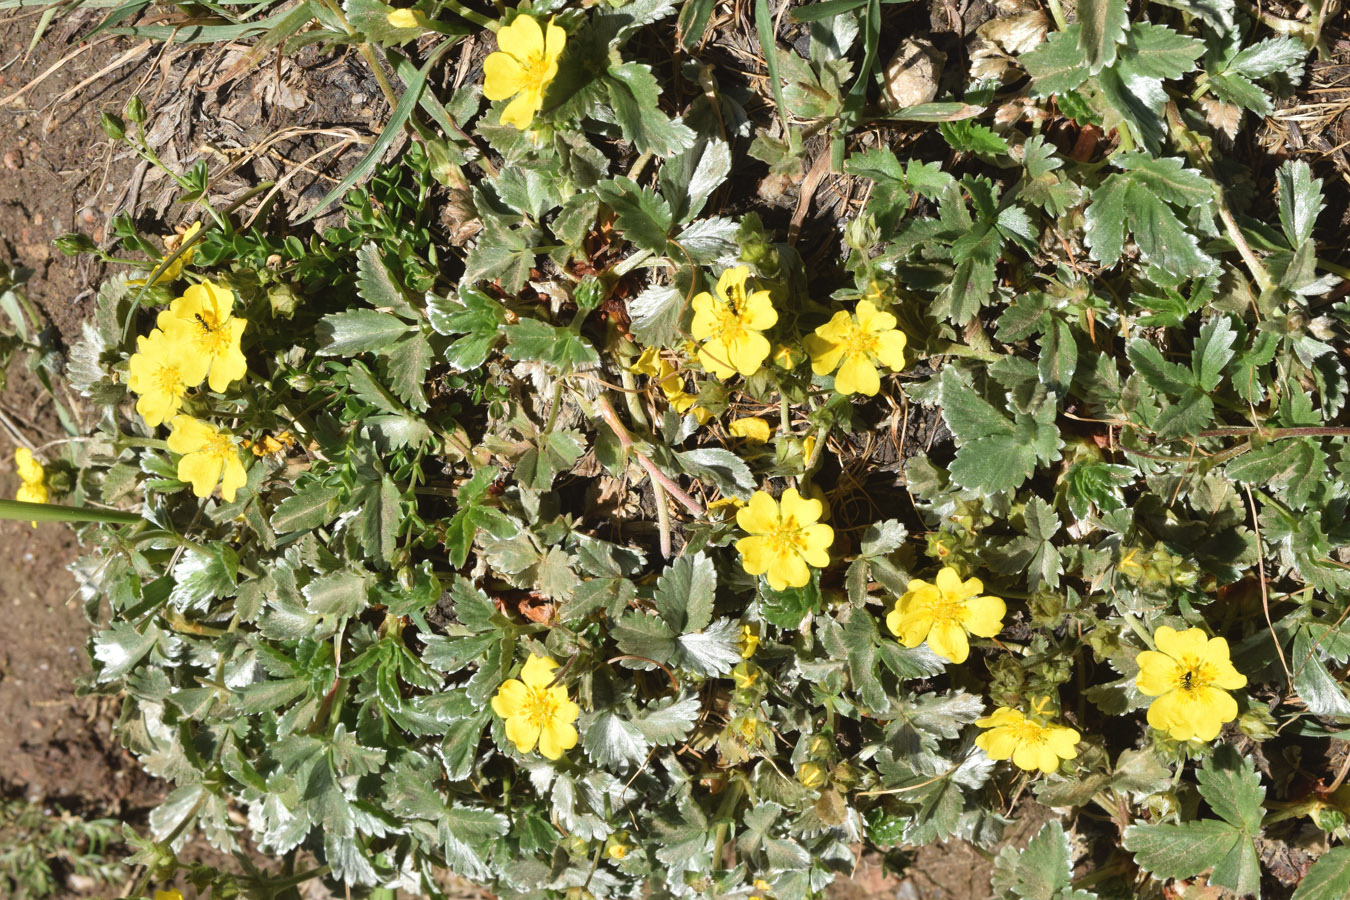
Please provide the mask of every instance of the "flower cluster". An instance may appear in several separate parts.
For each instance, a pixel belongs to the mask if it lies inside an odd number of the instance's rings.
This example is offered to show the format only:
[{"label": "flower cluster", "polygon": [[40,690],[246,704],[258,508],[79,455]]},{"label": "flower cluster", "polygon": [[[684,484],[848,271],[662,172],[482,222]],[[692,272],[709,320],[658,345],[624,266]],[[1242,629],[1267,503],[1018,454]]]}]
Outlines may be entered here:
[{"label": "flower cluster", "polygon": [[128,388],[138,395],[136,410],[151,428],[170,422],[169,450],[183,455],[178,464],[178,479],[191,483],[195,496],[208,497],[219,483],[223,497],[230,502],[247,479],[235,437],[181,412],[189,393],[205,381],[211,391],[220,393],[247,374],[247,364],[240,345],[247,321],[233,315],[234,292],[208,280],[190,287],[157,316],[157,328],[137,340],[137,351],[128,362]]}]

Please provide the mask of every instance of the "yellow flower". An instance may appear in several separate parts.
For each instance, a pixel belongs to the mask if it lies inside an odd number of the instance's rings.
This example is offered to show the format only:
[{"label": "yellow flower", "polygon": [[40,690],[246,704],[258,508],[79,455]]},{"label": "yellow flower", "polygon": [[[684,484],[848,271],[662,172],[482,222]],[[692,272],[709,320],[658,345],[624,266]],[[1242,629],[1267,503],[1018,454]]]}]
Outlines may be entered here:
[{"label": "yellow flower", "polygon": [[748,267],[740,266],[722,272],[716,287],[717,298],[704,291],[693,298],[692,305],[695,313],[691,326],[691,336],[703,343],[698,352],[699,362],[718,379],[727,379],[738,372],[747,377],[756,373],[772,348],[762,332],[774,326],[778,318],[767,290],[747,292]]},{"label": "yellow flower", "polygon": [[877,367],[884,366],[898,372],[904,368],[905,335],[896,329],[897,319],[889,313],[881,312],[868,300],[858,302],[854,315],[841,311],[837,312],[830,321],[805,338],[804,344],[811,357],[813,371],[818,375],[826,375],[839,368],[835,383],[836,392],[845,395],[857,393],[873,397],[881,387]]},{"label": "yellow flower", "polygon": [[1019,768],[1029,771],[1039,769],[1047,774],[1057,771],[1062,759],[1072,759],[1077,757],[1076,745],[1081,739],[1080,733],[1069,727],[1047,723],[1028,717],[1018,710],[1007,707],[999,707],[989,716],[978,719],[975,724],[988,730],[980,734],[974,741],[990,759],[999,760],[1011,759]]},{"label": "yellow flower", "polygon": [[925,641],[936,655],[957,663],[965,662],[969,653],[968,633],[983,637],[993,637],[1002,630],[1002,619],[1007,609],[1002,599],[991,596],[982,596],[983,586],[979,579],[972,578],[962,583],[956,571],[948,566],[937,573],[934,585],[919,579],[910,581],[904,594],[887,618],[887,625],[906,647],[914,648]]},{"label": "yellow flower", "polygon": [[198,385],[206,377],[209,361],[178,337],[173,337],[156,328],[149,336],[140,336],[137,340],[137,351],[129,360],[128,388],[138,395],[136,410],[150,427],[156,427],[178,412],[188,388]]},{"label": "yellow flower", "polygon": [[247,474],[240,457],[235,437],[193,417],[181,414],[173,417],[171,423],[172,431],[167,440],[168,450],[181,455],[176,472],[179,479],[192,485],[194,495],[200,498],[210,497],[219,482],[222,497],[228,502],[234,502],[237,490],[247,482]]},{"label": "yellow flower", "polygon": [[390,10],[386,15],[386,21],[392,28],[408,29],[422,27],[422,22],[417,11],[412,9],[401,8]]},{"label": "yellow flower", "polygon": [[686,391],[684,387],[684,382],[675,365],[660,356],[657,348],[647,348],[630,367],[632,371],[656,379],[658,384],[671,408],[681,415],[688,413],[694,415],[700,425],[706,424],[711,417],[711,411],[696,405],[697,396]]},{"label": "yellow flower", "polygon": [[283,430],[274,436],[265,434],[255,442],[244,441],[244,446],[252,452],[255,456],[260,458],[268,455],[284,453],[294,446],[296,442],[294,436],[287,430]]},{"label": "yellow flower", "polygon": [[156,890],[153,900],[184,900],[181,892],[175,889],[169,890]]},{"label": "yellow flower", "polygon": [[558,73],[558,61],[566,41],[566,33],[550,19],[545,31],[535,18],[521,14],[510,24],[499,29],[497,33],[498,51],[488,55],[484,62],[484,96],[493,101],[516,97],[502,111],[500,122],[524,131],[542,107],[544,91]]},{"label": "yellow flower", "polygon": [[45,481],[45,469],[34,457],[30,450],[24,447],[17,447],[14,454],[17,473],[22,483],[16,492],[16,500],[21,502],[46,503],[48,499],[48,491]]},{"label": "yellow flower", "polygon": [[1148,650],[1138,653],[1137,660],[1140,670],[1136,678],[1136,686],[1142,694],[1155,698],[1147,711],[1147,721],[1152,727],[1165,731],[1174,739],[1210,741],[1217,737],[1223,724],[1236,718],[1238,711],[1237,703],[1227,691],[1243,688],[1248,680],[1231,664],[1228,644],[1223,637],[1208,638],[1200,627],[1179,632],[1167,626],[1160,626],[1155,633],[1156,651]]},{"label": "yellow flower", "polygon": [[[234,381],[244,377],[247,371],[247,364],[240,348],[241,336],[247,325],[246,320],[232,316],[234,293],[228,288],[205,281],[187,289],[183,295],[173,301],[168,309],[160,312],[157,323],[166,334],[190,349],[186,355],[200,359],[207,367],[204,374],[212,391],[222,392]],[[200,383],[200,377],[190,384]]]},{"label": "yellow flower", "polygon": [[539,752],[548,759],[558,760],[565,751],[577,745],[578,734],[573,724],[580,712],[578,705],[569,699],[565,686],[551,686],[557,664],[553,659],[532,654],[520,673],[520,679],[508,679],[501,686],[491,702],[493,710],[505,720],[506,737],[514,742],[521,753],[529,753],[538,744]]},{"label": "yellow flower", "polygon": [[770,587],[775,591],[804,586],[810,582],[810,567],[823,568],[830,563],[828,549],[835,539],[832,527],[819,523],[823,505],[817,499],[803,499],[795,488],[790,488],[782,494],[781,505],[766,492],[756,491],[746,507],[737,511],[737,524],[751,536],[736,541],[736,548],[741,553],[743,569],[750,575],[766,575]]},{"label": "yellow flower", "polygon": [[771,428],[768,422],[763,419],[755,417],[735,419],[729,424],[729,432],[734,437],[745,439],[753,443],[766,443],[771,435]]},{"label": "yellow flower", "polygon": [[754,627],[748,624],[743,624],[741,629],[740,648],[740,654],[743,659],[748,660],[754,655],[760,643],[760,639]]},{"label": "yellow flower", "polygon": [[[184,266],[190,264],[196,252],[197,244],[192,244],[153,280],[155,284],[169,283],[178,279]],[[165,259],[171,256],[178,247],[193,239],[200,230],[202,225],[198,222],[193,222],[181,235],[175,234],[165,238]],[[145,285],[148,279],[128,279],[127,284],[136,286]]]}]

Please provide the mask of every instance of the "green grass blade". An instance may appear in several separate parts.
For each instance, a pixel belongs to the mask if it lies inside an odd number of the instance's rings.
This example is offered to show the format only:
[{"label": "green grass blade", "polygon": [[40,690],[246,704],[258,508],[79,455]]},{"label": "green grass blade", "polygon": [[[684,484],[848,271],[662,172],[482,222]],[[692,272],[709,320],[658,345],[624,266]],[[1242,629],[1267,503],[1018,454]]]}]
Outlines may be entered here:
[{"label": "green grass blade", "polygon": [[0,500],[0,519],[19,521],[42,522],[133,524],[145,521],[139,514],[116,510],[108,510],[85,507],[71,507],[52,504],[32,503],[8,500]]},{"label": "green grass blade", "polygon": [[784,131],[784,138],[791,146],[792,141],[786,105],[784,99],[777,55],[777,46],[773,20],[766,0],[755,0],[754,8],[756,31],[765,60],[773,95],[782,120]]},{"label": "green grass blade", "polygon": [[437,48],[424,65],[408,83],[407,88],[393,111],[389,121],[365,155],[340,183],[307,214],[294,223],[301,224],[312,220],[373,170],[390,146],[418,103],[430,71],[444,53],[454,42],[446,42]]}]

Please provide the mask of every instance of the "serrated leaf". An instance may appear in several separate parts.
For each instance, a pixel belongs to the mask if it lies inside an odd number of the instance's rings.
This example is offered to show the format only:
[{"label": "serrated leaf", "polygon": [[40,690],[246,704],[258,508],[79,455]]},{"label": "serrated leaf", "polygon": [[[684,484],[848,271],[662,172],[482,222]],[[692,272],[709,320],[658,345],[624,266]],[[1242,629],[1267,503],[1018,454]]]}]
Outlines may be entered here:
[{"label": "serrated leaf", "polygon": [[1080,0],[1077,10],[1077,23],[1079,27],[1078,48],[1089,65],[1089,71],[1095,72],[1106,66],[1111,66],[1116,61],[1118,45],[1124,41],[1125,31],[1129,24],[1127,0]]},{"label": "serrated leaf", "polygon": [[1063,319],[1055,319],[1052,326],[1043,337],[1040,357],[1038,361],[1038,372],[1041,381],[1050,390],[1060,397],[1067,397],[1071,387],[1078,360],[1078,349],[1073,330]]},{"label": "serrated leaf", "polygon": [[632,142],[639,152],[665,158],[694,144],[697,138],[695,132],[680,122],[672,120],[659,110],[660,85],[649,66],[635,62],[628,62],[611,66],[604,81],[612,106],[613,113],[626,139]]},{"label": "serrated leaf", "polygon": [[675,453],[675,457],[683,471],[692,476],[706,478],[712,482],[726,495],[748,499],[756,488],[756,481],[748,465],[734,453],[725,449],[708,447]]},{"label": "serrated leaf", "polygon": [[350,619],[368,606],[369,576],[363,572],[344,570],[322,576],[304,587],[302,591],[307,609],[311,613],[330,620]]},{"label": "serrated leaf", "polygon": [[675,632],[701,631],[711,622],[717,583],[716,569],[711,558],[702,552],[689,556],[682,557],[667,567],[658,580],[653,600],[660,618]]},{"label": "serrated leaf", "polygon": [[1126,348],[1128,358],[1145,381],[1154,388],[1172,396],[1180,395],[1195,386],[1193,372],[1178,364],[1165,360],[1158,348],[1143,338],[1137,338],[1129,342]]},{"label": "serrated leaf", "polygon": [[401,338],[388,349],[382,363],[389,386],[397,397],[411,409],[418,412],[425,411],[428,407],[424,386],[433,355],[432,347],[424,335],[419,332],[415,332]]},{"label": "serrated leaf", "polygon": [[1308,50],[1299,40],[1287,35],[1277,35],[1252,44],[1239,51],[1229,62],[1224,71],[1257,80],[1276,74],[1282,75],[1292,83],[1296,83],[1302,78]]},{"label": "serrated leaf", "polygon": [[698,697],[689,697],[660,705],[649,706],[633,718],[633,723],[650,744],[657,746],[665,746],[675,744],[686,739],[692,730],[700,714],[701,704]]},{"label": "serrated leaf", "polygon": [[721,619],[703,631],[681,635],[676,642],[676,651],[672,657],[673,663],[702,675],[713,676],[726,674],[741,661],[739,645],[739,625],[731,619]]},{"label": "serrated leaf", "polygon": [[940,401],[944,419],[954,435],[963,443],[993,436],[1012,437],[1013,423],[981,397],[951,366],[943,370],[940,385]]},{"label": "serrated leaf", "polygon": [[1291,900],[1343,900],[1350,895],[1350,847],[1338,846],[1331,849],[1316,860],[1301,881],[1292,896]]},{"label": "serrated leaf", "polygon": [[673,285],[652,284],[645,288],[640,294],[628,301],[632,332],[643,345],[660,347],[673,345],[680,339],[680,321],[685,305],[685,294]]},{"label": "serrated leaf", "polygon": [[1218,35],[1226,35],[1234,26],[1235,4],[1234,0],[1151,0],[1155,3],[1180,10],[1199,19],[1209,25]]},{"label": "serrated leaf", "polygon": [[1221,315],[1213,318],[1202,326],[1192,354],[1192,368],[1195,383],[1202,391],[1213,392],[1222,379],[1223,371],[1234,354],[1233,345],[1237,335],[1229,319]]},{"label": "serrated leaf", "polygon": [[1204,53],[1204,42],[1182,35],[1168,27],[1144,22],[1135,22],[1128,29],[1126,42],[1127,48],[1122,54],[1121,64],[1132,75],[1164,80],[1179,78],[1194,69],[1196,59]]},{"label": "serrated leaf", "polygon": [[1317,641],[1311,629],[1305,625],[1296,630],[1290,663],[1294,673],[1293,686],[1311,714],[1341,720],[1350,719],[1350,700],[1338,679],[1329,672],[1325,662],[1318,656]]},{"label": "serrated leaf", "polygon": [[1264,811],[1262,804],[1265,794],[1260,777],[1250,760],[1239,756],[1232,744],[1221,745],[1197,773],[1200,792],[1215,813],[1248,836],[1253,837],[1259,834]]},{"label": "serrated leaf", "polygon": [[388,349],[402,336],[413,330],[412,326],[392,315],[371,310],[356,309],[331,314],[323,318],[316,327],[320,355],[332,356],[347,355],[369,351],[378,352]]},{"label": "serrated leaf", "polygon": [[495,217],[489,216],[484,219],[485,227],[476,244],[466,257],[462,283],[470,285],[480,281],[497,281],[506,294],[514,294],[520,291],[528,280],[536,258],[535,246],[536,232],[529,227],[511,228]]},{"label": "serrated leaf", "polygon": [[673,222],[673,216],[669,204],[662,198],[625,177],[619,177],[595,185],[593,189],[604,203],[615,213],[615,226],[629,241],[639,247],[660,255],[666,255],[669,235]]},{"label": "serrated leaf", "polygon": [[633,723],[609,710],[601,710],[583,724],[581,742],[586,754],[595,764],[605,767],[627,767],[641,764],[647,757],[651,745],[644,735]]},{"label": "serrated leaf", "polygon": [[661,194],[671,205],[671,212],[676,222],[688,222],[701,212],[708,198],[725,180],[730,173],[732,162],[730,146],[726,141],[704,139],[666,162],[660,170]]},{"label": "serrated leaf", "polygon": [[1050,34],[1040,46],[1030,52],[1020,55],[1019,61],[1033,78],[1032,96],[1045,97],[1070,91],[1080,86],[1089,76],[1087,62],[1079,45],[1079,34],[1081,26],[1074,24],[1063,30]]},{"label": "serrated leaf", "polygon": [[1059,822],[1053,821],[1045,824],[1031,840],[1017,860],[1013,888],[1019,900],[1056,900],[1071,885],[1072,869],[1069,839]]},{"label": "serrated leaf", "polygon": [[1241,483],[1271,486],[1285,491],[1284,499],[1293,509],[1300,510],[1304,508],[1321,481],[1326,478],[1326,456],[1316,440],[1304,439],[1275,441],[1241,455],[1227,464],[1225,470],[1229,477]]},{"label": "serrated leaf", "polygon": [[599,355],[593,344],[570,329],[558,327],[536,319],[521,318],[517,323],[505,327],[504,332],[507,341],[506,353],[509,358],[517,360],[536,360],[550,365],[567,374],[599,363]]},{"label": "serrated leaf", "polygon": [[374,243],[366,243],[357,252],[357,294],[374,308],[386,308],[403,318],[415,320],[419,317],[417,310],[409,304],[405,295],[393,277]]},{"label": "serrated leaf", "polygon": [[339,499],[344,490],[340,487],[312,481],[277,505],[270,519],[271,526],[279,534],[294,532],[309,531],[324,526],[336,516]]},{"label": "serrated leaf", "polygon": [[1321,180],[1312,178],[1310,167],[1303,160],[1291,160],[1285,162],[1276,173],[1279,217],[1282,229],[1291,247],[1296,247],[1311,238],[1318,217],[1324,207]]}]

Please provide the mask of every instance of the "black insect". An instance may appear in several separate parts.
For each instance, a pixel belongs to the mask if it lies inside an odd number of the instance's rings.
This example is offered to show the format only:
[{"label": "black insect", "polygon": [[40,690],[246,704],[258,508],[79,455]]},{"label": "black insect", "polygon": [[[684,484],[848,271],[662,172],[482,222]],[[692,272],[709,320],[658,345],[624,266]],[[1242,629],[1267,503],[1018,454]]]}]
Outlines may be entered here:
[{"label": "black insect", "polygon": [[1192,686],[1193,671],[1187,670],[1182,677],[1182,690],[1190,690]]},{"label": "black insect", "polygon": [[211,326],[200,312],[194,315],[194,318],[198,321],[205,331],[210,332],[211,330]]}]

